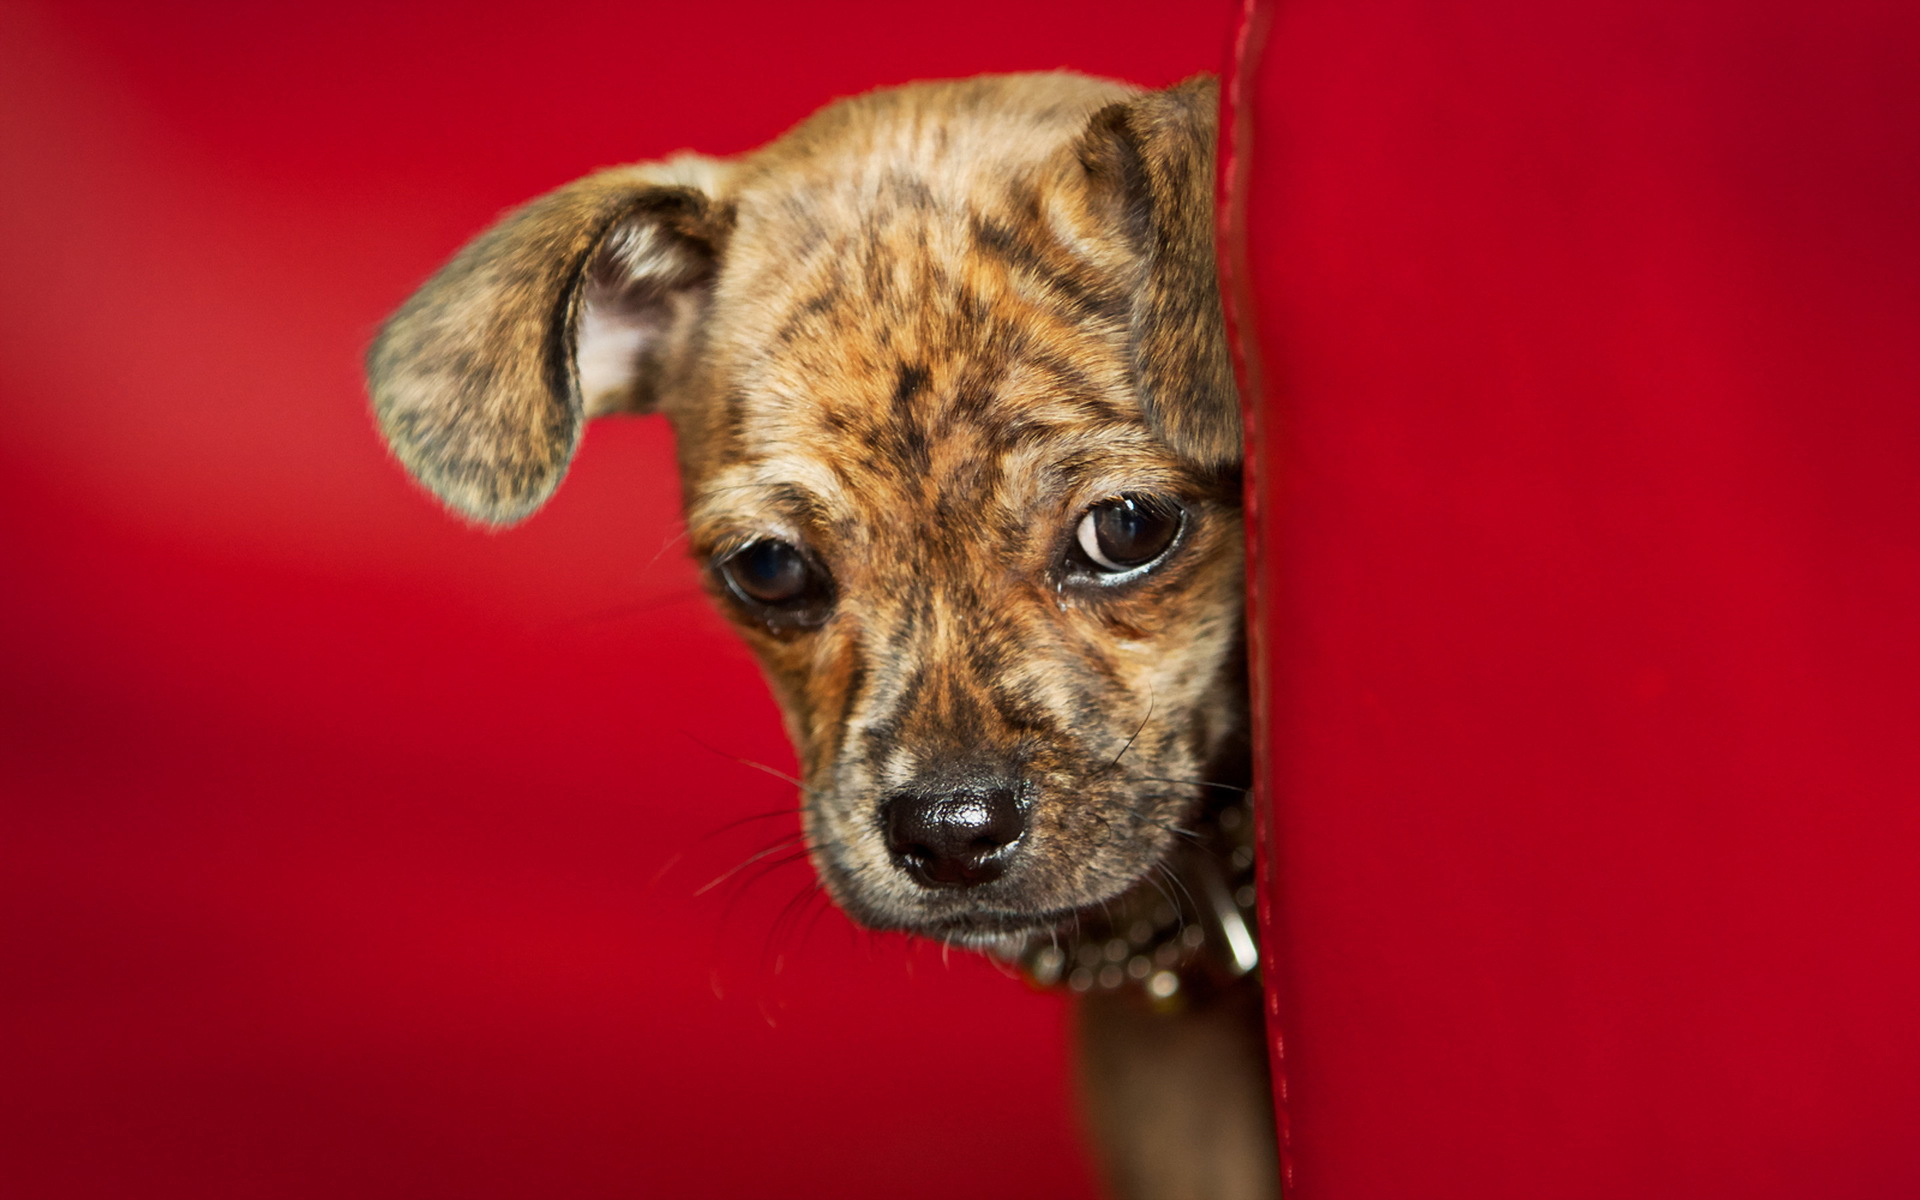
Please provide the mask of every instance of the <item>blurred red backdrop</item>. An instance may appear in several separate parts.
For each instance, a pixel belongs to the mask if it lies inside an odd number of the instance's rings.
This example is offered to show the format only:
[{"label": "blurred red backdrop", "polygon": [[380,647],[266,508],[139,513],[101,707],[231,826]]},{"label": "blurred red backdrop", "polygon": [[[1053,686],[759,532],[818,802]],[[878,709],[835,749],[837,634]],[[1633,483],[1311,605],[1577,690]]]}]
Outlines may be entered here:
[{"label": "blurred red backdrop", "polygon": [[389,463],[365,415],[358,357],[379,319],[498,210],[594,167],[692,148],[724,154],[756,146],[834,96],[916,78],[1065,66],[1157,85],[1224,63],[1234,4],[712,5],[335,3],[319,7],[66,1],[0,7],[0,706],[0,1112],[0,1189],[13,1196],[780,1196],[1088,1194],[1064,1082],[1063,1007],[975,962],[865,939],[833,912],[788,907],[812,876],[798,862],[697,895],[699,887],[797,826],[789,814],[722,830],[742,817],[792,809],[792,788],[737,759],[791,767],[773,710],[746,655],[705,608],[679,550],[668,430],[656,420],[601,423],[553,506],[525,528],[494,536],[452,524]]}]

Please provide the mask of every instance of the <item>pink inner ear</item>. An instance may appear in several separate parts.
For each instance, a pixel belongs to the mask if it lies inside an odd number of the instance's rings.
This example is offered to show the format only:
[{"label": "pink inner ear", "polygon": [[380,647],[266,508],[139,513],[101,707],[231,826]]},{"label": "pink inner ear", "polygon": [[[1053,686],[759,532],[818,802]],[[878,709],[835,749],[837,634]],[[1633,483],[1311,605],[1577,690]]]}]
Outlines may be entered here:
[{"label": "pink inner ear", "polygon": [[610,233],[589,267],[575,337],[575,358],[585,415],[588,419],[615,412],[641,410],[652,389],[642,380],[645,373],[658,368],[659,353],[683,307],[675,299],[700,283],[711,268],[708,259],[686,241],[645,222],[635,219]]},{"label": "pink inner ear", "polygon": [[[591,284],[582,308],[576,335],[576,365],[585,414],[589,419],[631,407],[639,369],[648,348],[659,336],[663,327],[661,307],[628,304],[618,294]],[[648,318],[649,306],[654,318]]]}]

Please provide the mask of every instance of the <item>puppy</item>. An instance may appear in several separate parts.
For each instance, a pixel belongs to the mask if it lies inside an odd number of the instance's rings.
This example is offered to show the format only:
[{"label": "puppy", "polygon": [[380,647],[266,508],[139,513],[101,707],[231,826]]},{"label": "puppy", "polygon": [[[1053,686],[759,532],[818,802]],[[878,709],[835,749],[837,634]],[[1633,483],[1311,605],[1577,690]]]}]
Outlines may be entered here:
[{"label": "puppy", "polygon": [[1244,731],[1239,421],[1214,272],[1212,225],[1216,87],[1205,78],[1157,93],[1063,73],[909,85],[834,103],[767,147],[728,161],[689,156],[594,173],[514,211],[464,249],[387,322],[368,358],[378,424],[404,466],[458,514],[495,526],[522,520],[558,486],[589,418],[659,410],[676,427],[689,545],[714,600],[760,657],[804,769],[803,822],[813,861],[831,896],[859,922],[1001,953],[1080,992],[1084,1100],[1114,1186],[1128,1196],[1271,1196],[1275,1188],[1271,1113],[1245,909]]}]

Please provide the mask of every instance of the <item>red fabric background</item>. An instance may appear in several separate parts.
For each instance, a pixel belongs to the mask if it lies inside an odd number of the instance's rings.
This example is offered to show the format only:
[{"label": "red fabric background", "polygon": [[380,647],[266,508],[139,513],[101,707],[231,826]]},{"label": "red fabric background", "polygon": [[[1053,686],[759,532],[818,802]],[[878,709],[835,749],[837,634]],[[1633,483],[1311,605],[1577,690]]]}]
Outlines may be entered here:
[{"label": "red fabric background", "polygon": [[668,431],[652,420],[596,427],[555,504],[524,529],[492,537],[451,524],[389,464],[367,420],[357,360],[378,319],[499,209],[592,168],[691,147],[729,153],[761,143],[834,95],[919,77],[1069,66],[1159,84],[1223,63],[1233,4],[789,4],[142,4],[65,0],[0,6],[0,915],[0,1192],[10,1197],[782,1196],[1089,1194],[1065,1096],[1062,1006],[965,959],[864,940],[835,913],[785,909],[811,876],[796,863],[743,891],[698,887],[797,827],[789,814],[708,836],[743,816],[792,808],[792,788],[728,756],[790,767],[772,708],[745,653],[705,609],[677,547]]},{"label": "red fabric background", "polygon": [[1256,79],[1250,245],[1269,383],[1263,577],[1269,600],[1276,929],[1296,1198],[1911,1197],[1920,1189],[1920,435],[1920,10],[1909,4],[1648,0],[1597,3],[1281,0]]}]

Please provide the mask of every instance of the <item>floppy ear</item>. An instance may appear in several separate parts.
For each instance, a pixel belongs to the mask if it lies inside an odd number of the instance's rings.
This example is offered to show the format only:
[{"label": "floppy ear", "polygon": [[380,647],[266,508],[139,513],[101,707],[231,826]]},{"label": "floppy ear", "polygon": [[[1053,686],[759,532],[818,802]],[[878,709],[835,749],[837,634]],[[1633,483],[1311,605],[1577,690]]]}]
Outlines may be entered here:
[{"label": "floppy ear", "polygon": [[479,522],[508,525],[532,514],[559,485],[588,418],[615,411],[646,411],[682,381],[730,220],[728,209],[714,198],[725,164],[688,156],[665,162],[603,171],[567,185],[510,213],[459,252],[386,322],[367,356],[368,378],[378,425],[400,461],[449,507]]},{"label": "floppy ear", "polygon": [[1210,468],[1229,468],[1241,462],[1241,420],[1223,319],[1215,259],[1214,208],[1218,87],[1213,77],[1201,76],[1161,92],[1150,92],[1096,111],[1076,148],[1096,203],[1118,222],[1142,258],[1143,274],[1133,300],[1131,319],[1135,373],[1150,422],[1175,451]]}]

